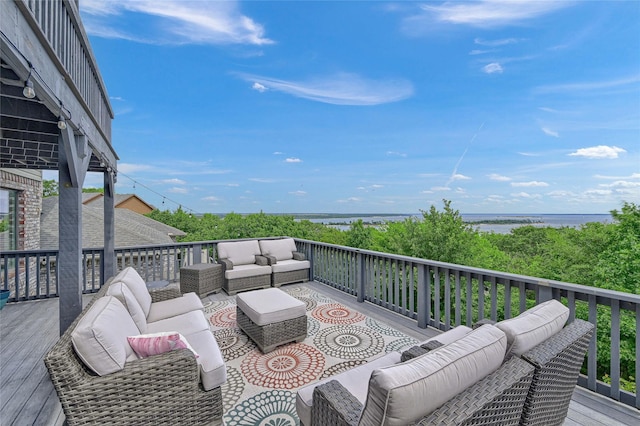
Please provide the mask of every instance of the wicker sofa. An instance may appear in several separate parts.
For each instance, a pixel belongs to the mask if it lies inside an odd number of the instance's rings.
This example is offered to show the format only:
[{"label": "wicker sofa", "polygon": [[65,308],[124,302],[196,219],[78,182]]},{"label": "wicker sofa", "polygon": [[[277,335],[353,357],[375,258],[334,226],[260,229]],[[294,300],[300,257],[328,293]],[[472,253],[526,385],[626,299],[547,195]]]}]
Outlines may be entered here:
[{"label": "wicker sofa", "polygon": [[[189,304],[175,287],[148,292],[156,320],[147,322],[147,332],[156,332],[168,328],[184,335],[192,347],[173,350],[161,354],[140,358],[127,346],[128,336],[139,334],[138,325],[118,296],[107,293],[123,293],[117,275],[104,285],[46,355],[44,361],[62,405],[68,425],[97,424],[147,424],[164,425],[187,424],[193,425],[220,424],[223,410],[221,386],[226,379],[226,370],[220,351],[201,310],[183,312]],[[97,339],[97,344],[108,347],[109,355],[97,360],[86,354],[90,338],[82,339],[87,331]],[[129,303],[133,303],[133,293],[125,291]],[[164,315],[160,312],[164,306]]]},{"label": "wicker sofa", "polygon": [[[405,363],[415,363],[409,368],[414,379],[425,359],[430,357],[443,359],[451,349],[477,332],[468,327],[460,326],[424,342],[400,355],[389,353],[369,366],[365,364],[314,385],[310,385],[298,391],[296,404],[302,423],[306,426],[367,424],[372,421],[387,424],[442,424],[561,425],[566,417],[569,404],[594,328],[591,323],[577,319],[565,326],[570,311],[555,300],[539,305],[512,319],[500,323],[484,324],[479,328],[493,327],[507,336],[508,348],[504,363],[495,371],[451,398],[445,403],[421,418],[389,419],[389,413],[411,414],[412,404],[424,410],[425,401],[445,396],[446,385],[423,385],[418,392],[428,392],[429,387],[438,391],[425,396],[414,398],[419,393],[414,390],[408,397],[410,404],[404,403],[395,389],[380,391],[382,381],[375,376],[381,371],[397,369],[402,373]],[[470,373],[462,369],[455,372],[456,381]],[[393,379],[394,386],[402,382],[402,374]],[[451,364],[451,359],[440,364],[444,366]],[[366,385],[361,379],[371,376]],[[310,389],[314,392],[309,402]],[[415,364],[417,360],[423,360],[422,364]],[[473,365],[480,365],[474,360]]]},{"label": "wicker sofa", "polygon": [[284,239],[266,240],[260,240],[259,244],[262,255],[267,258],[268,262],[272,269],[272,274],[271,283],[273,287],[279,287],[284,284],[299,282],[305,282],[309,280],[310,262],[306,259],[304,254],[297,251],[295,241],[291,238],[282,238]]}]

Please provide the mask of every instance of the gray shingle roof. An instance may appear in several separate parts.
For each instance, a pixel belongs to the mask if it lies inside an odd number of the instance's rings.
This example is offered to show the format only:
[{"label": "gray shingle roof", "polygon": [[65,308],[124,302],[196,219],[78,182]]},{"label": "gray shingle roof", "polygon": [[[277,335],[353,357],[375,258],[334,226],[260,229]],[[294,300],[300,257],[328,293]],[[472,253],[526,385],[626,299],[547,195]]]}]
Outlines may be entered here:
[{"label": "gray shingle roof", "polygon": [[[127,209],[115,208],[115,248],[145,245],[168,244],[175,242],[175,237],[187,235],[182,231]],[[82,234],[84,248],[93,248],[104,247],[103,234],[104,224],[102,203],[95,202],[88,205],[82,205]],[[41,218],[40,245],[41,249],[57,249],[59,240],[59,217],[58,212],[59,200],[58,196],[43,198]]]}]

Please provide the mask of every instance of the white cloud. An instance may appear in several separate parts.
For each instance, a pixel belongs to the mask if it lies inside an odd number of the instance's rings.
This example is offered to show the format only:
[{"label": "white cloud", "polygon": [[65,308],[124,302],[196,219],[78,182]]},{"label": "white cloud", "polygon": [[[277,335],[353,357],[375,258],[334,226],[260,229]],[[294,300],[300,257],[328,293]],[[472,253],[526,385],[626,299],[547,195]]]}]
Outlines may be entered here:
[{"label": "white cloud", "polygon": [[435,192],[431,190],[424,190],[420,192],[422,193],[420,194],[432,194]]},{"label": "white cloud", "polygon": [[450,180],[452,181],[461,180],[471,180],[471,177],[466,176],[461,174],[455,174],[453,175],[452,175]]},{"label": "white cloud", "polygon": [[604,190],[595,189],[591,190],[588,190],[583,193],[587,196],[607,196],[612,194],[612,191],[610,190]]},{"label": "white cloud", "polygon": [[495,52],[495,50],[493,49],[486,50],[474,49],[469,52],[469,55],[475,56],[477,55],[481,55]]},{"label": "white cloud", "polygon": [[430,190],[434,191],[450,191],[451,189],[450,187],[444,186],[438,186],[430,188],[432,189]]},{"label": "white cloud", "polygon": [[555,198],[564,199],[577,196],[573,192],[561,190],[555,190],[557,191],[552,191],[546,194],[549,196]]},{"label": "white cloud", "polygon": [[510,44],[514,44],[519,42],[519,40],[515,38],[511,38],[492,40],[484,40],[479,38],[475,38],[474,43],[482,46],[486,46],[493,47],[502,46]]},{"label": "white cloud", "polygon": [[329,76],[316,77],[303,81],[291,81],[239,73],[240,78],[258,83],[266,88],[289,94],[297,97],[320,102],[338,105],[354,105],[359,106],[376,105],[400,101],[412,96],[414,91],[413,86],[409,81],[401,79],[374,80],[361,77],[355,74],[347,73],[340,73]]},{"label": "white cloud", "polygon": [[262,93],[268,90],[265,86],[257,82],[254,82],[253,86],[252,84],[252,89],[253,89],[261,93]]},{"label": "white cloud", "polygon": [[340,199],[336,201],[339,203],[345,203],[358,202],[362,201],[362,199],[357,197],[350,197],[346,199]]},{"label": "white cloud", "polygon": [[217,197],[213,196],[207,196],[202,198],[203,201],[214,202],[218,202],[221,200]]},{"label": "white cloud", "polygon": [[262,183],[275,183],[276,181],[275,179],[267,178],[249,178],[248,180],[253,182]]},{"label": "white cloud", "polygon": [[308,193],[306,191],[298,190],[299,191],[295,191],[289,192],[289,194],[297,196],[304,196]]},{"label": "white cloud", "polygon": [[481,27],[491,27],[512,25],[541,16],[571,5],[573,2],[546,2],[535,0],[508,1],[500,0],[483,0],[472,2],[446,2],[438,6],[425,5],[421,8],[426,12],[434,15],[437,20],[443,22]]},{"label": "white cloud", "polygon": [[166,184],[181,185],[185,185],[187,182],[183,180],[175,178],[171,179],[166,179],[159,181],[162,183]]},{"label": "white cloud", "polygon": [[609,184],[602,184],[598,185],[601,187],[608,188],[640,188],[640,182],[634,182],[619,180]]},{"label": "white cloud", "polygon": [[407,155],[406,153],[402,153],[394,151],[388,151],[387,150],[386,155],[391,156],[407,157]]},{"label": "white cloud", "polygon": [[[264,36],[264,27],[241,13],[238,1],[210,2],[190,2],[175,0],[135,0],[82,0],[80,7],[87,32],[92,35],[110,38],[120,38],[138,42],[154,44],[181,44],[185,43],[204,44],[236,44],[265,45],[274,42]],[[135,14],[144,14],[154,18],[150,20],[137,19],[134,31],[127,18]]]},{"label": "white cloud", "polygon": [[274,153],[273,151],[273,155],[283,155],[284,153],[279,151],[275,151]]},{"label": "white cloud", "polygon": [[640,173],[633,173],[629,176],[612,176],[598,175],[594,175],[595,178],[602,179],[620,180],[621,179],[640,179]]},{"label": "white cloud", "polygon": [[486,65],[482,68],[483,72],[487,73],[488,74],[500,73],[504,72],[502,66],[498,63],[494,62]]},{"label": "white cloud", "polygon": [[544,182],[535,181],[531,181],[529,182],[512,182],[511,185],[513,187],[548,187],[549,185],[548,183]]},{"label": "white cloud", "polygon": [[524,192],[518,192],[520,193],[515,193],[509,194],[513,197],[519,198],[536,199],[540,198],[542,197],[538,194],[531,194]]},{"label": "white cloud", "polygon": [[553,137],[558,138],[559,136],[558,132],[552,130],[546,127],[543,127],[541,130],[546,134]]},{"label": "white cloud", "polygon": [[609,89],[623,86],[634,85],[640,81],[640,74],[614,80],[610,80],[591,82],[568,83],[566,84],[541,86],[534,89],[535,92],[540,93],[557,93],[574,92],[587,93],[605,89]]},{"label": "white cloud", "polygon": [[576,156],[583,157],[591,159],[613,159],[618,158],[618,154],[627,152],[623,149],[615,146],[609,146],[601,145],[593,147],[586,148],[582,148],[572,153],[568,154],[570,156]]},{"label": "white cloud", "polygon": [[171,193],[184,194],[188,194],[188,190],[185,188],[177,187],[173,187],[167,190]]},{"label": "white cloud", "polygon": [[493,173],[486,176],[489,177],[490,180],[496,181],[500,181],[504,182],[512,180],[509,177]]},{"label": "white cloud", "polygon": [[371,188],[374,189],[379,189],[384,187],[384,185],[376,184],[371,185]]},{"label": "white cloud", "polygon": [[287,163],[301,163],[302,161],[301,159],[293,157],[290,157],[283,160]]}]

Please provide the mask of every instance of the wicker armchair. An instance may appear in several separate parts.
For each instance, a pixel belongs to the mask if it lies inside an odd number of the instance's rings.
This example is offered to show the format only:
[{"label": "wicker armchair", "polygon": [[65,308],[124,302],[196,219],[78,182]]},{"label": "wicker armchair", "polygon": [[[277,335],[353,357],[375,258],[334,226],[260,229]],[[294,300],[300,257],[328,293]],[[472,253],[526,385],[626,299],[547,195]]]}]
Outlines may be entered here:
[{"label": "wicker armchair", "polygon": [[[523,406],[533,377],[534,369],[531,365],[518,358],[513,357],[494,372],[462,392],[424,418],[418,420],[413,424],[426,425],[517,425],[521,417]],[[314,388],[312,418],[312,426],[343,426],[358,425],[363,406],[339,381],[333,380]]]},{"label": "wicker armchair", "polygon": [[[205,392],[199,383],[199,370],[193,353],[188,349],[177,350],[128,363],[120,371],[100,377],[87,368],[74,349],[71,340],[71,333],[84,314],[97,299],[105,295],[111,282],[107,282],[99,291],[46,355],[44,361],[60,400],[68,425],[98,424],[125,425],[143,424],[166,425],[186,424],[193,425],[220,424],[222,416],[222,396],[220,387]],[[181,295],[177,289],[170,288],[150,292],[154,302],[168,299]]]},{"label": "wicker armchair", "polygon": [[298,252],[296,247],[295,242],[292,238],[282,238],[284,239],[266,240],[260,240],[259,243],[262,255],[266,257],[272,268],[272,287],[279,287],[284,284],[288,284],[298,282],[305,282],[309,280],[310,264],[303,252]]},{"label": "wicker armchair", "polygon": [[268,259],[261,255],[259,244],[257,240],[247,240],[243,241],[225,242],[217,244],[218,262],[222,265],[223,271],[223,288],[227,294],[232,295],[242,291],[263,288],[267,288],[271,286],[271,276],[272,270],[268,263]]}]

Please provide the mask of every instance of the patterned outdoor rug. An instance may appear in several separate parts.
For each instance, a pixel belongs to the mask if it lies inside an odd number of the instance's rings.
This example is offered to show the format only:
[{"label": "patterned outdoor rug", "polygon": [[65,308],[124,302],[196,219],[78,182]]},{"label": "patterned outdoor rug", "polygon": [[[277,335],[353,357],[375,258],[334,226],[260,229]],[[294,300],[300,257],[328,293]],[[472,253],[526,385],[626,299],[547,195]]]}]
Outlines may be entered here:
[{"label": "patterned outdoor rug", "polygon": [[295,406],[297,388],[362,364],[383,353],[409,348],[418,342],[412,338],[303,286],[281,289],[306,303],[308,326],[307,338],[303,342],[284,345],[267,354],[262,354],[254,343],[237,328],[235,298],[224,301],[217,301],[206,307],[205,311],[226,362],[228,382],[222,387],[224,407],[223,423],[228,426],[293,426],[299,424]]}]

